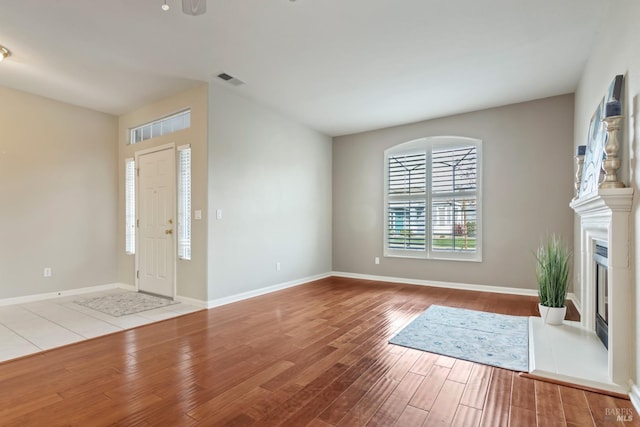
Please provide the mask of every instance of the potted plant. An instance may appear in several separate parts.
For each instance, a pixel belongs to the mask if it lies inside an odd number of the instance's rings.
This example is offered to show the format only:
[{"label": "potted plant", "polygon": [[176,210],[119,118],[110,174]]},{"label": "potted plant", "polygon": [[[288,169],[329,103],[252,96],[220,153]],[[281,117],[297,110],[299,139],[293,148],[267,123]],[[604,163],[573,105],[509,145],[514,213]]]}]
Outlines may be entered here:
[{"label": "potted plant", "polygon": [[571,253],[560,237],[553,234],[546,241],[541,244],[536,253],[536,278],[538,285],[539,307],[540,314],[544,322],[547,324],[557,325],[562,324],[566,313],[566,307],[565,303],[567,295]]}]

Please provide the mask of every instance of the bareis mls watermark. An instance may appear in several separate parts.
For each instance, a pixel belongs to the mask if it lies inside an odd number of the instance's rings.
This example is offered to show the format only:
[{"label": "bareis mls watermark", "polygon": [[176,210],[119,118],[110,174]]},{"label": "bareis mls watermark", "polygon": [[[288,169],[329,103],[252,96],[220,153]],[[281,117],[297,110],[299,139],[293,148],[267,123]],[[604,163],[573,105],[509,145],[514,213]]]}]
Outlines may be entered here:
[{"label": "bareis mls watermark", "polygon": [[605,413],[604,422],[633,422],[633,410],[630,408],[605,408]]}]

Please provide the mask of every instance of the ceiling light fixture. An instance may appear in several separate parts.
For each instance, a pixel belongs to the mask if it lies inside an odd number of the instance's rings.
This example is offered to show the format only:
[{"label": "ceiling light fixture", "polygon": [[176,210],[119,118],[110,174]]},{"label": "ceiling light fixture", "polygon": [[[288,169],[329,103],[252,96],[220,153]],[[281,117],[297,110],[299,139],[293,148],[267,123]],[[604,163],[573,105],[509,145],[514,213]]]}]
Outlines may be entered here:
[{"label": "ceiling light fixture", "polygon": [[5,47],[1,45],[0,46],[0,62],[11,55],[11,52]]},{"label": "ceiling light fixture", "polygon": [[168,5],[166,0],[165,0],[163,5],[161,7],[162,10],[166,12],[167,11],[170,9],[169,5]]}]

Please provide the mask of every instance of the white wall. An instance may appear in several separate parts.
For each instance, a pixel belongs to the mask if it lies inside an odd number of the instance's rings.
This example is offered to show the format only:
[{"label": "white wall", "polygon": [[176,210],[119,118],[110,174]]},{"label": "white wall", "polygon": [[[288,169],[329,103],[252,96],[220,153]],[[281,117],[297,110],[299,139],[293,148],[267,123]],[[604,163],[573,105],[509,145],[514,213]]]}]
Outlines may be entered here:
[{"label": "white wall", "polygon": [[[218,83],[211,83],[209,97],[209,221],[208,296],[210,301],[329,272],[331,268],[331,138],[309,129],[243,97]],[[223,219],[216,219],[216,209],[222,210]],[[281,271],[276,271],[276,262],[281,264]]]},{"label": "white wall", "polygon": [[[113,116],[6,88],[0,86],[0,201],[0,299],[68,290],[116,282],[116,249],[117,187],[117,119]],[[43,278],[43,267],[52,267],[53,276],[49,278]]]},{"label": "white wall", "polygon": [[[402,278],[535,289],[534,262],[533,251],[547,233],[558,232],[571,242],[573,238],[573,215],[568,205],[573,195],[573,95],[556,97],[484,110],[450,117],[335,138],[333,150],[333,267],[335,271]],[[397,144],[423,137],[443,135],[465,136],[483,140],[483,262],[459,262],[383,257],[383,160],[384,150]],[[374,257],[382,257],[379,265],[374,264]]]},{"label": "white wall", "polygon": [[638,23],[640,16],[640,2],[633,0],[618,0],[613,2],[589,58],[576,93],[575,110],[575,146],[586,144],[590,118],[615,75],[625,74],[625,115],[627,119],[624,142],[619,154],[625,159],[620,175],[626,183],[634,188],[634,201],[631,225],[632,234],[631,238],[632,248],[631,261],[635,295],[634,305],[632,311],[634,318],[629,320],[634,326],[633,347],[635,351],[635,371],[632,375],[636,384],[640,384],[640,317],[637,312],[640,302],[639,281],[637,273],[640,262],[640,226],[639,193],[640,183],[640,164],[637,159],[640,148],[640,27]]},{"label": "white wall", "polygon": [[[192,214],[196,209],[205,210],[207,202],[207,136],[208,114],[208,84],[197,87],[147,105],[119,117],[118,145],[119,151],[117,168],[119,181],[118,204],[117,252],[118,256],[118,282],[135,285],[135,257],[125,253],[125,222],[124,159],[133,157],[137,151],[143,150],[172,143],[176,146],[190,144],[192,153]],[[192,260],[177,260],[177,295],[206,302],[207,228],[207,218],[203,215],[203,220],[192,220]],[[191,128],[147,140],[134,145],[127,145],[128,129],[141,125],[170,114],[186,109],[191,107]]]}]

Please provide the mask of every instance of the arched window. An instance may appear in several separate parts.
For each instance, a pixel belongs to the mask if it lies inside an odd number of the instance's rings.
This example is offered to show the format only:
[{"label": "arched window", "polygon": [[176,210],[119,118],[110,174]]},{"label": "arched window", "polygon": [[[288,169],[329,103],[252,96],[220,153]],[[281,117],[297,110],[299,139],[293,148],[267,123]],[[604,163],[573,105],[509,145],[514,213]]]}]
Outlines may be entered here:
[{"label": "arched window", "polygon": [[481,218],[481,140],[471,138],[446,136],[424,138],[394,146],[385,151],[385,211],[384,256],[390,256],[437,259],[481,261]]}]

